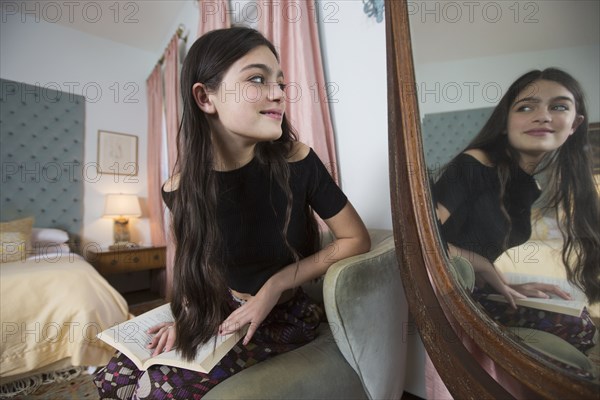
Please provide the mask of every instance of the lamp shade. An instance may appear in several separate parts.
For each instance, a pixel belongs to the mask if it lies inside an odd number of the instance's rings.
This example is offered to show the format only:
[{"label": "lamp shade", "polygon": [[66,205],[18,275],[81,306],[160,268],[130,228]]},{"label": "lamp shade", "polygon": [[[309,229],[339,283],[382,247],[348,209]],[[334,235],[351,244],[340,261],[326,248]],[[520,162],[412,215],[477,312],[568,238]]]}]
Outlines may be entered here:
[{"label": "lamp shade", "polygon": [[141,207],[137,196],[132,194],[107,194],[105,202],[104,217],[137,217],[141,216]]}]

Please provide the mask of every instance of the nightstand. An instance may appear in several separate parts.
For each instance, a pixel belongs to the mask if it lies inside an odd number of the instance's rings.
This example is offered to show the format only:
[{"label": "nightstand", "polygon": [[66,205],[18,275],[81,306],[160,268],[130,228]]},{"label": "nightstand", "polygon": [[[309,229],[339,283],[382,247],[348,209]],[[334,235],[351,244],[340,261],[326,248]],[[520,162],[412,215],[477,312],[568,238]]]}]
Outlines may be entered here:
[{"label": "nightstand", "polygon": [[105,279],[123,295],[130,305],[161,298],[158,292],[154,287],[157,276],[156,272],[166,269],[166,247],[160,247],[149,247],[129,248],[114,250],[89,249],[86,255],[87,260],[92,264]]}]

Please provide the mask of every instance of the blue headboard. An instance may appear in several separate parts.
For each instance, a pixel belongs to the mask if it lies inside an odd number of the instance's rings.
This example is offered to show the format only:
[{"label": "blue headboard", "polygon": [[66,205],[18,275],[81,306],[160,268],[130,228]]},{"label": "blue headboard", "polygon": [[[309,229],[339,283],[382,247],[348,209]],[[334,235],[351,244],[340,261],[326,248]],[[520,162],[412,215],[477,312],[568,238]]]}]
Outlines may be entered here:
[{"label": "blue headboard", "polygon": [[38,86],[0,79],[0,156],[2,167],[1,181],[0,220],[5,221],[34,215],[36,227],[49,227],[63,229],[76,237],[81,234],[83,219],[83,173],[85,98],[81,96],[52,89],[57,84]]},{"label": "blue headboard", "polygon": [[425,114],[422,124],[423,145],[426,164],[430,170],[438,171],[442,167],[466,147],[469,142],[474,138],[485,123],[493,111],[493,107],[489,108],[484,108],[449,112],[429,114]]}]

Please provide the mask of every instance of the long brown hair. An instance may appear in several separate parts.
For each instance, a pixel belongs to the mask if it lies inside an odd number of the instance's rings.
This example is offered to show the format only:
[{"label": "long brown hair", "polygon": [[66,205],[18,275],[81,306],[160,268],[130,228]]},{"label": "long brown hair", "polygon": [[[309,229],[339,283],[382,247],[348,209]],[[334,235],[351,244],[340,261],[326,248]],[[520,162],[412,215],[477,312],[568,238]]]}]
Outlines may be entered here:
[{"label": "long brown hair", "polygon": [[[256,30],[244,26],[212,31],[202,36],[192,45],[184,62],[181,74],[181,88],[183,104],[183,114],[177,140],[178,156],[174,171],[179,173],[179,185],[173,196],[172,209],[172,230],[176,245],[171,307],[176,323],[176,348],[186,359],[193,359],[198,346],[208,341],[217,331],[218,327],[230,312],[227,306],[228,287],[224,277],[221,237],[217,220],[217,182],[213,168],[214,156],[209,125],[206,115],[197,107],[192,91],[193,85],[198,82],[203,83],[208,90],[216,90],[230,66],[256,47],[267,46],[279,61],[278,53],[272,44]],[[287,207],[282,235],[292,255],[298,261],[298,254],[288,243],[286,237],[292,206],[292,197],[289,181],[290,172],[287,159],[297,138],[285,115],[282,122],[282,136],[276,140],[258,143],[255,147],[255,156],[261,165],[268,169],[269,175],[285,193],[287,198]],[[308,233],[315,250],[318,242],[318,230],[313,215],[309,213]]]},{"label": "long brown hair", "polygon": [[[598,227],[600,216],[599,198],[593,178],[588,135],[588,118],[583,91],[578,82],[568,73],[556,68],[549,68],[544,70],[533,70],[519,77],[508,89],[477,136],[469,143],[465,150],[480,149],[486,153],[497,169],[500,182],[500,204],[506,219],[511,224],[503,201],[511,170],[519,167],[519,154],[509,143],[507,134],[508,116],[510,108],[519,94],[536,82],[542,80],[553,81],[565,87],[574,96],[576,113],[583,116],[584,120],[575,131],[559,149],[545,155],[535,174],[544,173],[546,180],[541,206],[543,210],[550,210],[556,215],[564,240],[562,259],[565,266],[568,280],[584,291],[591,304],[600,301],[600,278],[598,266],[600,262],[600,233]],[[505,240],[505,248],[508,241],[509,230]]]}]

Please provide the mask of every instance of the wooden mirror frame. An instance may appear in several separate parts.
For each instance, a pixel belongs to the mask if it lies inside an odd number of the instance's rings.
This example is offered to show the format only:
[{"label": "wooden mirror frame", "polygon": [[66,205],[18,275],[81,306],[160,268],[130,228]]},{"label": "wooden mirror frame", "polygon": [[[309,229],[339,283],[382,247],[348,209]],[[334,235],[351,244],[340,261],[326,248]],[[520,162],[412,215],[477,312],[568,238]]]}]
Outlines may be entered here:
[{"label": "wooden mirror frame", "polygon": [[458,399],[563,398],[597,398],[599,387],[590,382],[563,373],[557,368],[543,362],[523,346],[517,344],[514,336],[497,326],[465,298],[466,294],[456,283],[447,266],[448,262],[437,232],[437,225],[431,198],[427,170],[423,154],[407,4],[407,0],[389,0],[385,2],[386,22],[388,102],[388,121],[390,176],[393,227],[397,256],[408,303],[426,349],[437,370],[453,397]]}]

